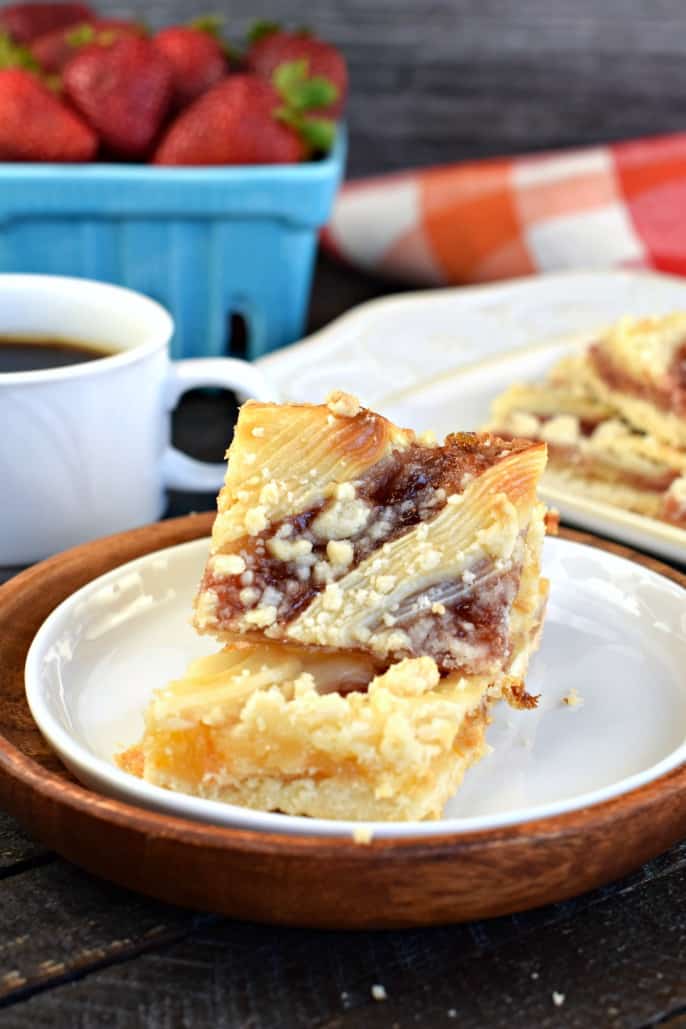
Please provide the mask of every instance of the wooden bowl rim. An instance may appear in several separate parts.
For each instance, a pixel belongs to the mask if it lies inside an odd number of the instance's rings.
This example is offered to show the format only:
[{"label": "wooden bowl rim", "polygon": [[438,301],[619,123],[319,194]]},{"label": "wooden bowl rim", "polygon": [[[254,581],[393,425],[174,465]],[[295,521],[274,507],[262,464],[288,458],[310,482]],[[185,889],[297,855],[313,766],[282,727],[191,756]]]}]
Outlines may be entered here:
[{"label": "wooden bowl rim", "polygon": [[[20,782],[47,800],[95,819],[156,837],[172,836],[190,845],[265,855],[278,854],[295,858],[315,854],[324,858],[337,855],[366,863],[383,862],[391,850],[395,857],[411,861],[421,857],[482,849],[486,846],[516,844],[524,839],[541,840],[604,825],[619,817],[631,817],[669,794],[686,790],[686,763],[653,781],[603,802],[565,812],[491,829],[471,830],[442,835],[375,839],[363,845],[351,838],[265,832],[214,825],[151,810],[110,798],[48,770],[8,741],[0,730],[0,775]],[[0,585],[0,619],[4,606],[25,589],[38,589],[47,576],[59,576],[62,565],[77,555],[87,562],[112,542],[136,544],[137,538],[149,540],[151,529],[157,539],[132,557],[111,563],[110,569],[160,549],[209,535],[214,513],[177,518],[94,541],[42,561]],[[660,574],[686,590],[686,574],[634,549],[576,530],[561,527],[559,537],[621,556]]]}]

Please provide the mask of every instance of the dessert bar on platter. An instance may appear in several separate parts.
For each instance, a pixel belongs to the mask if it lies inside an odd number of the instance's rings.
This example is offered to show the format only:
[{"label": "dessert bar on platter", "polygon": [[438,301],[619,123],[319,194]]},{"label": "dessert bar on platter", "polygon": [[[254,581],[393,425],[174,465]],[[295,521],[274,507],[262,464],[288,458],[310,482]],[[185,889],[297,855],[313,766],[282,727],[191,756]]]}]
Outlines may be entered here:
[{"label": "dessert bar on platter", "polygon": [[549,461],[544,480],[622,508],[686,528],[686,315],[675,314],[661,318],[622,320],[583,353],[567,357],[551,370],[545,383],[515,384],[495,400],[487,428],[505,437],[523,437],[548,443]]},{"label": "dessert bar on platter", "polygon": [[143,740],[119,759],[124,768],[160,786],[254,808],[336,819],[402,820],[438,817],[469,766],[484,754],[489,707],[499,696],[520,707],[536,705],[524,686],[528,663],[540,637],[548,589],[539,567],[547,513],[535,494],[546,460],[546,442],[499,438],[487,433],[450,435],[443,444],[399,428],[345,394],[333,393],[323,405],[282,405],[248,402],[241,408],[213,529],[211,551],[195,602],[194,624],[198,632],[214,636],[223,645],[219,653],[192,663],[185,676],[157,692],[148,709]]}]

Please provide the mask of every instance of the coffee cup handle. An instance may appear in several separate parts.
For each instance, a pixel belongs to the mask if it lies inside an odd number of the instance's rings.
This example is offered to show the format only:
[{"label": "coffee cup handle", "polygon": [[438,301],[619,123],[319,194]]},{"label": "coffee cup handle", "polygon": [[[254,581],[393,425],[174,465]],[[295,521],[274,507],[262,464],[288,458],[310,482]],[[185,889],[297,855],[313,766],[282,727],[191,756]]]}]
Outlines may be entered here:
[{"label": "coffee cup handle", "polygon": [[[198,358],[175,361],[171,364],[165,397],[167,410],[171,411],[185,392],[198,387],[221,387],[235,391],[241,401],[250,398],[266,401],[278,400],[276,391],[262,371],[256,366],[235,358]],[[186,491],[215,492],[222,486],[226,470],[226,464],[199,461],[170,446],[165,453],[163,460],[163,478],[165,487]]]}]

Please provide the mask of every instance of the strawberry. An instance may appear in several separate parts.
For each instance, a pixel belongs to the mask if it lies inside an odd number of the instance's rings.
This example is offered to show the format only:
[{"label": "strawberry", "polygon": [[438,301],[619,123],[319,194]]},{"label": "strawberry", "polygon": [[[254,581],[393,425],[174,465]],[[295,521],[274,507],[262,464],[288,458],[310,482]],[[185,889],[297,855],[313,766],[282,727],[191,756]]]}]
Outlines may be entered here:
[{"label": "strawberry", "polygon": [[304,144],[294,130],[277,119],[274,115],[280,104],[279,94],[271,84],[251,75],[237,75],[228,78],[212,88],[182,112],[170,127],[154,155],[153,163],[169,165],[205,165],[290,163],[302,160],[306,152]]},{"label": "strawberry", "polygon": [[333,46],[305,32],[289,33],[282,31],[277,25],[267,22],[258,22],[250,34],[250,46],[246,56],[247,68],[269,80],[280,65],[306,59],[309,75],[327,78],[337,88],[334,101],[318,112],[322,115],[335,118],[341,115],[347,97],[348,77],[346,62],[341,53]]},{"label": "strawberry", "polygon": [[308,110],[330,103],[333,91],[331,84],[320,78],[308,79],[303,61],[279,68],[272,83],[250,74],[240,74],[229,77],[215,86],[182,112],[169,128],[153,158],[154,163],[170,165],[232,165],[288,163],[301,161],[314,150],[326,150],[333,141],[334,125],[325,119],[309,117]]},{"label": "strawberry", "polygon": [[63,83],[67,97],[96,131],[105,145],[114,156],[125,158],[143,158],[154,142],[169,107],[173,93],[173,75],[168,62],[148,40],[128,35],[106,46],[96,42],[88,46],[69,61],[64,70]]},{"label": "strawberry", "polygon": [[54,30],[78,23],[95,20],[96,16],[91,8],[81,3],[21,3],[0,8],[0,30],[6,31],[16,42],[27,43],[38,37]]},{"label": "strawberry", "polygon": [[75,56],[78,50],[91,43],[98,42],[106,45],[123,36],[145,36],[147,32],[144,26],[138,23],[114,19],[108,19],[92,22],[86,22],[66,28],[58,29],[40,36],[31,43],[29,47],[31,53],[44,72],[59,75],[70,59]]},{"label": "strawberry", "polygon": [[186,106],[227,75],[228,63],[221,44],[212,31],[193,25],[189,26],[172,26],[157,33],[153,40],[154,45],[168,60],[173,69],[174,81],[174,105],[178,108]]},{"label": "strawberry", "polygon": [[17,161],[85,162],[94,158],[98,146],[96,136],[80,118],[57,99],[32,73],[20,68],[0,70],[0,161]]}]

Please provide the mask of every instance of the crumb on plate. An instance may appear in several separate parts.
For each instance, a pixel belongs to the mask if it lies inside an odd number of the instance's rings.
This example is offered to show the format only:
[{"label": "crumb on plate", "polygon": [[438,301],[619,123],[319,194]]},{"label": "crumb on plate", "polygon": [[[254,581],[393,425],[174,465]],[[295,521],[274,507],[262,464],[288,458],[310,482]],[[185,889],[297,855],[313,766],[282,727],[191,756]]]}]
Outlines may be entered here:
[{"label": "crumb on plate", "polygon": [[557,536],[558,534],[560,522],[560,514],[558,510],[552,508],[547,510],[544,517],[546,532],[548,536]]},{"label": "crumb on plate", "polygon": [[353,831],[352,836],[355,843],[361,845],[367,845],[371,843],[373,839],[373,830],[366,826],[358,826]]}]

